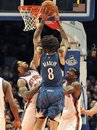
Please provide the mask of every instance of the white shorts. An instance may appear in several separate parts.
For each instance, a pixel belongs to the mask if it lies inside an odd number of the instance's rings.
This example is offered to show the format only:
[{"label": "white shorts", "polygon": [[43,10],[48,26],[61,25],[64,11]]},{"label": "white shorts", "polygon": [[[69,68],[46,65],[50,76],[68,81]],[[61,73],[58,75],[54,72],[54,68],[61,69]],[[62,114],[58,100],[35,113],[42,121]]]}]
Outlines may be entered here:
[{"label": "white shorts", "polygon": [[25,112],[22,123],[22,130],[33,130],[34,124],[35,126],[36,116],[36,105],[37,95],[39,94],[35,94],[31,100],[31,101],[25,111]]},{"label": "white shorts", "polygon": [[5,119],[0,117],[0,130],[5,130]]},{"label": "white shorts", "polygon": [[[67,119],[63,119],[63,118],[61,118],[60,122],[59,122],[59,125],[57,130],[81,130],[81,125],[82,123],[80,121],[78,122],[77,117],[75,116]],[[78,129],[77,129],[77,125],[79,125]],[[78,124],[79,123],[79,124]]]}]

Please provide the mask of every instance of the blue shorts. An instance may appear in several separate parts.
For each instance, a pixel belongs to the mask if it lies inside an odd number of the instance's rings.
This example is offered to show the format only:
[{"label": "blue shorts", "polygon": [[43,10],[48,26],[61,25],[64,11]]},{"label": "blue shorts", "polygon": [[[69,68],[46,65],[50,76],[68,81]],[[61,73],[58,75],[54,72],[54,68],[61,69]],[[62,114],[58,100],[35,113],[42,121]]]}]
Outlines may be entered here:
[{"label": "blue shorts", "polygon": [[50,118],[50,119],[54,119],[56,116],[62,112],[64,105],[64,91],[62,87],[41,87],[39,93],[37,101],[37,106],[38,110],[42,112],[44,116]]}]

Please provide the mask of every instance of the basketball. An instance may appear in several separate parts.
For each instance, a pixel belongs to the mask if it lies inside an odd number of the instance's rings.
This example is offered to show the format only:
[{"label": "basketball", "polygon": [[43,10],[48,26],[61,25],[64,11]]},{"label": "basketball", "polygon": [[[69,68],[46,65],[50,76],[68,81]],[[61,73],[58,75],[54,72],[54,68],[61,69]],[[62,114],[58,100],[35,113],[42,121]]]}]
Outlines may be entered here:
[{"label": "basketball", "polygon": [[42,7],[46,7],[49,12],[50,12],[49,15],[50,16],[52,16],[57,10],[57,8],[53,1],[49,0],[47,0],[42,3]]}]

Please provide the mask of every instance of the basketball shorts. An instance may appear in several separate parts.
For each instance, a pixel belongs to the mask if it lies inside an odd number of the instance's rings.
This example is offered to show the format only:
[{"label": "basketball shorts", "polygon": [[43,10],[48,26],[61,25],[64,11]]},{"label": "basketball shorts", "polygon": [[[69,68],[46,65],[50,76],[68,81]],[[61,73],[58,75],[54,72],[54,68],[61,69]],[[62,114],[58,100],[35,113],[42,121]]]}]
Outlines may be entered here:
[{"label": "basketball shorts", "polygon": [[39,93],[37,101],[37,107],[38,111],[43,113],[44,116],[50,118],[50,119],[54,119],[56,116],[62,112],[64,105],[64,91],[62,87],[41,87]]}]

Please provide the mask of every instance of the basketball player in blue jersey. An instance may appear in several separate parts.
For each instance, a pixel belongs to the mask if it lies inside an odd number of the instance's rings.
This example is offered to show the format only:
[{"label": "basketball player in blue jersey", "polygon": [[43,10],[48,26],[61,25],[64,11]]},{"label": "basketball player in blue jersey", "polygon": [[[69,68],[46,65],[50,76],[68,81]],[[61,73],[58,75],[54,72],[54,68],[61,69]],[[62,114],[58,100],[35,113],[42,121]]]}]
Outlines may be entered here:
[{"label": "basketball player in blue jersey", "polygon": [[34,34],[33,43],[34,41],[35,51],[33,61],[32,65],[33,64],[34,64],[36,68],[40,66],[40,71],[42,78],[42,82],[38,97],[37,102],[37,111],[43,115],[39,117],[37,117],[37,121],[34,127],[34,130],[42,130],[43,127],[42,127],[45,120],[46,119],[50,119],[50,130],[57,130],[58,125],[58,121],[55,120],[56,117],[61,114],[62,111],[64,106],[64,91],[62,86],[63,84],[62,73],[62,69],[64,69],[66,52],[67,50],[67,48],[64,43],[68,41],[66,34],[62,28],[62,27],[59,20],[58,13],[56,16],[55,14],[55,19],[57,22],[59,26],[60,32],[63,39],[61,45],[59,42],[56,37],[55,37],[52,35],[48,35],[44,36],[41,40],[41,35],[42,29],[44,24],[47,19],[46,11],[44,11],[44,13],[42,17],[42,20],[40,24],[39,28],[37,28]]}]

